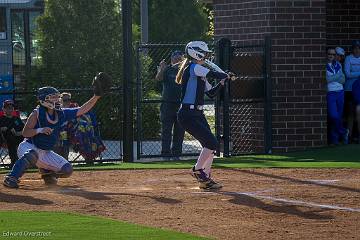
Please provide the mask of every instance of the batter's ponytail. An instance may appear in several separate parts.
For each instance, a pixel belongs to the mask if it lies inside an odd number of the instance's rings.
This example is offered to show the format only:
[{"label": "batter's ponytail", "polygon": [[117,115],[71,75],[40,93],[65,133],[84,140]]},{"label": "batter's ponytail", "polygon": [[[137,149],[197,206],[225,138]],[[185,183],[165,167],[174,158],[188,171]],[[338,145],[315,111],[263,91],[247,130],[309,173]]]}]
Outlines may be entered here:
[{"label": "batter's ponytail", "polygon": [[182,84],[182,79],[185,68],[192,62],[187,58],[185,58],[182,62],[178,71],[178,73],[177,73],[175,82],[178,84]]}]

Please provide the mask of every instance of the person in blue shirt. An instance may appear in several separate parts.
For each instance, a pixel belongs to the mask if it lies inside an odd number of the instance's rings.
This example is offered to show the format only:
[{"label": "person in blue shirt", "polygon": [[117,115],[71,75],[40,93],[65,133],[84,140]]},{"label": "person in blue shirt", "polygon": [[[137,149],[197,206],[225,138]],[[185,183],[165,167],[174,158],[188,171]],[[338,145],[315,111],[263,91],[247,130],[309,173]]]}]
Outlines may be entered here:
[{"label": "person in blue shirt", "polygon": [[337,145],[339,144],[339,138],[342,138],[344,144],[348,144],[349,130],[344,128],[342,122],[342,117],[344,105],[344,94],[343,85],[345,82],[345,77],[340,63],[336,59],[335,61],[336,51],[334,48],[327,48],[327,59],[328,61],[326,67],[327,93],[327,105],[329,124],[329,135],[330,144]]},{"label": "person in blue shirt", "polygon": [[64,158],[53,151],[53,149],[58,140],[61,128],[64,123],[82,115],[91,110],[100,97],[96,94],[80,107],[76,108],[61,108],[61,97],[60,93],[56,88],[50,87],[43,87],[38,89],[37,96],[40,105],[36,107],[30,115],[25,125],[22,133],[25,138],[18,148],[18,159],[10,172],[5,177],[3,185],[10,188],[18,188],[19,179],[21,178],[27,168],[33,165],[37,166],[39,169],[45,184],[56,184],[58,178],[62,178],[69,177],[73,171],[72,165]]},{"label": "person in blue shirt", "polygon": [[348,55],[345,59],[344,68],[346,79],[344,86],[345,94],[345,116],[347,123],[347,125],[350,130],[350,134],[353,140],[359,141],[359,138],[356,140],[352,133],[354,133],[353,129],[356,107],[360,98],[360,89],[357,82],[354,88],[354,84],[360,77],[360,40],[354,40],[352,43],[352,54]]},{"label": "person in blue shirt", "polygon": [[[187,44],[185,50],[186,58],[182,63],[176,78],[176,82],[182,86],[182,103],[177,116],[179,122],[184,129],[202,144],[202,150],[195,165],[192,169],[192,175],[198,180],[200,189],[205,189],[214,190],[222,188],[222,185],[214,181],[211,177],[211,166],[213,161],[215,150],[218,149],[218,141],[211,131],[208,123],[203,112],[204,104],[204,96],[205,94],[212,98],[221,90],[225,82],[225,80],[229,78],[228,74],[213,71],[203,66],[205,60],[211,52],[205,42],[199,41],[192,41]],[[208,82],[208,78],[218,79],[221,81],[214,87]]]}]

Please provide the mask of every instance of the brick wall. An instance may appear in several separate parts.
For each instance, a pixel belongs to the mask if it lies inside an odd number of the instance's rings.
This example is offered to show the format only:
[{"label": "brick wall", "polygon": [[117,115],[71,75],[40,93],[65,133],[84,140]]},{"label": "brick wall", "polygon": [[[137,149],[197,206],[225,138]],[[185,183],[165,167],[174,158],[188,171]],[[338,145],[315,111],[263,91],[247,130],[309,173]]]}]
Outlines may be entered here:
[{"label": "brick wall", "polygon": [[328,46],[342,46],[349,53],[352,40],[356,39],[360,39],[360,1],[356,0],[345,0],[341,1],[333,0],[327,0],[326,5],[326,37]]},{"label": "brick wall", "polygon": [[272,1],[266,0],[261,1],[221,0],[214,0],[215,24],[215,37],[226,37],[237,43],[251,45],[256,45],[261,43],[266,33],[268,33],[269,23],[269,14],[270,10],[273,5]]},{"label": "brick wall", "polygon": [[224,0],[220,1],[214,0],[215,18],[215,33],[217,38],[227,37],[240,44],[254,44],[262,42],[266,34],[270,34],[272,38],[272,72],[273,104],[272,108],[273,122],[273,151],[288,151],[326,145],[326,95],[324,83],[324,74],[326,39],[326,0],[310,0],[244,1]]},{"label": "brick wall", "polygon": [[324,75],[325,57],[324,53],[326,46],[326,30],[325,19],[326,13],[325,0],[321,1],[298,1],[275,1],[275,7],[271,9],[270,24],[272,40],[272,72],[273,94],[273,129],[274,150],[283,151],[287,151],[312,147],[321,146],[326,144],[326,93],[324,83]]}]

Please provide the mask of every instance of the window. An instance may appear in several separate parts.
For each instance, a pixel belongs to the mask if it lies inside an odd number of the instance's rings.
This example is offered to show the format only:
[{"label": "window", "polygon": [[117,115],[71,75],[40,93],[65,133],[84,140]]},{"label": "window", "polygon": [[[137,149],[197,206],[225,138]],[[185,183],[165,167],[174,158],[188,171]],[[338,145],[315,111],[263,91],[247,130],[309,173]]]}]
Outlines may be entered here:
[{"label": "window", "polygon": [[16,65],[25,66],[25,42],[24,21],[24,12],[22,11],[15,11],[11,13],[12,29],[12,34],[13,54],[13,64]]},{"label": "window", "polygon": [[6,19],[6,9],[4,8],[0,8],[0,40],[2,40],[6,39],[6,32],[7,28],[6,24],[7,26]]},{"label": "window", "polygon": [[36,64],[36,60],[37,61],[40,59],[38,53],[38,41],[36,33],[37,29],[37,23],[36,21],[37,17],[41,15],[42,14],[38,11],[30,11],[29,14],[29,26],[30,44],[30,50],[31,64],[32,66]]}]

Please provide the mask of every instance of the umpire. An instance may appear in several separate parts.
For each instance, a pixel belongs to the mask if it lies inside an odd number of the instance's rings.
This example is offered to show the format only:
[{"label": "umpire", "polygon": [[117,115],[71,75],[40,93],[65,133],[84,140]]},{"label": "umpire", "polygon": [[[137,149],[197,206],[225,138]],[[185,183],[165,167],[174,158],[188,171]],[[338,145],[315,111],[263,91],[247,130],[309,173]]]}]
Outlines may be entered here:
[{"label": "umpire", "polygon": [[162,147],[161,154],[165,157],[174,157],[174,159],[178,159],[182,152],[182,145],[184,137],[184,130],[177,121],[177,112],[180,106],[181,92],[181,85],[177,84],[175,80],[180,64],[183,59],[183,53],[179,50],[172,52],[171,57],[171,61],[170,66],[166,64],[165,60],[161,60],[155,79],[162,82],[162,103],[160,107],[160,117],[162,125],[161,139],[162,143]]}]

